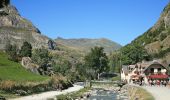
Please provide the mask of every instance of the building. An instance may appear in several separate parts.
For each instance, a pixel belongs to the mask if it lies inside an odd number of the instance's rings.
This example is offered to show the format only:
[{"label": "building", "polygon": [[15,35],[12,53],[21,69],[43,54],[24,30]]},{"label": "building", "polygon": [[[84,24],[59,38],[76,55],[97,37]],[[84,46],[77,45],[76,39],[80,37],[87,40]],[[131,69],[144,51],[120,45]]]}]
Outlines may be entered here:
[{"label": "building", "polygon": [[140,63],[134,64],[136,65],[124,65],[122,66],[121,75],[121,80],[130,83],[138,81],[143,81],[147,84],[148,84],[148,80],[167,80],[168,78],[168,64],[165,62],[161,60],[153,60],[155,61],[150,61],[148,62],[144,61]]}]

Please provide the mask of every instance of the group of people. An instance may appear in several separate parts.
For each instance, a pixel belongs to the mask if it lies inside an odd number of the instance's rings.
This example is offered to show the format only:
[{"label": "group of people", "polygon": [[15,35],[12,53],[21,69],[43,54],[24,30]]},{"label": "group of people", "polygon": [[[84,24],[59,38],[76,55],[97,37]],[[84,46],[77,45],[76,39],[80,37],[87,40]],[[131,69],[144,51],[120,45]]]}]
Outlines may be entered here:
[{"label": "group of people", "polygon": [[165,86],[166,87],[168,83],[168,80],[157,80],[149,79],[148,82],[150,86]]},{"label": "group of people", "polygon": [[[165,79],[160,80],[162,79],[148,79],[148,85],[151,86],[165,86],[166,88],[167,84],[168,86],[169,80]],[[144,79],[140,79],[142,80],[134,80],[133,83],[136,84],[141,85],[139,86],[147,85],[144,81]]]}]

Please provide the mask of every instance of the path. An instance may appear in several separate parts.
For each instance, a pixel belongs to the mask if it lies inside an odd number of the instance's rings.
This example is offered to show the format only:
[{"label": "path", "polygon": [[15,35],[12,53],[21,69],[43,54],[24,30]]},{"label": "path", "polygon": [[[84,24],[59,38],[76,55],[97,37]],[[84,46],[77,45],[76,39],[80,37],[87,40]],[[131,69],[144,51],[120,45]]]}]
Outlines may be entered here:
[{"label": "path", "polygon": [[78,91],[83,88],[83,86],[75,85],[74,86],[62,91],[52,91],[46,92],[39,94],[32,95],[19,98],[13,99],[9,99],[12,100],[45,100],[49,98],[53,98],[58,95],[65,94],[73,92]]},{"label": "path", "polygon": [[154,96],[155,100],[166,100],[170,99],[170,88],[166,87],[162,87],[154,86],[150,87],[152,86],[143,86],[141,87],[145,89],[152,94]]}]

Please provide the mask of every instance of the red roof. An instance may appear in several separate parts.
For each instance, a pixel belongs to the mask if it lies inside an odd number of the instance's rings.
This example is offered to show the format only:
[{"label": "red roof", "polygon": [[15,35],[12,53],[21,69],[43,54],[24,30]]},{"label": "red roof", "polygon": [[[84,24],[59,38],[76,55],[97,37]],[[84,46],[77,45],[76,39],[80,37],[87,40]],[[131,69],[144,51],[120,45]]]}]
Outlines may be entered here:
[{"label": "red roof", "polygon": [[152,75],[148,76],[148,78],[155,79],[166,79],[170,76],[166,75],[161,75],[163,74],[159,75]]}]

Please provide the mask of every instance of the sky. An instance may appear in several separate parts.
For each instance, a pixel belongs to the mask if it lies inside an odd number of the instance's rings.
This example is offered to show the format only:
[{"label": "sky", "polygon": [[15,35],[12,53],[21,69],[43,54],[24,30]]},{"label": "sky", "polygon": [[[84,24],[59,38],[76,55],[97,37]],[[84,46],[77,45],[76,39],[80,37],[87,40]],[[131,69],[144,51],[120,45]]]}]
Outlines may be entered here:
[{"label": "sky", "polygon": [[28,19],[38,28],[39,28],[43,35],[45,35],[53,39],[58,38],[56,37],[69,38],[107,38],[120,44],[125,45],[129,43],[137,37],[142,34],[155,24],[159,17],[164,7],[168,4],[169,0],[11,0],[12,5],[16,6],[22,16]]}]

